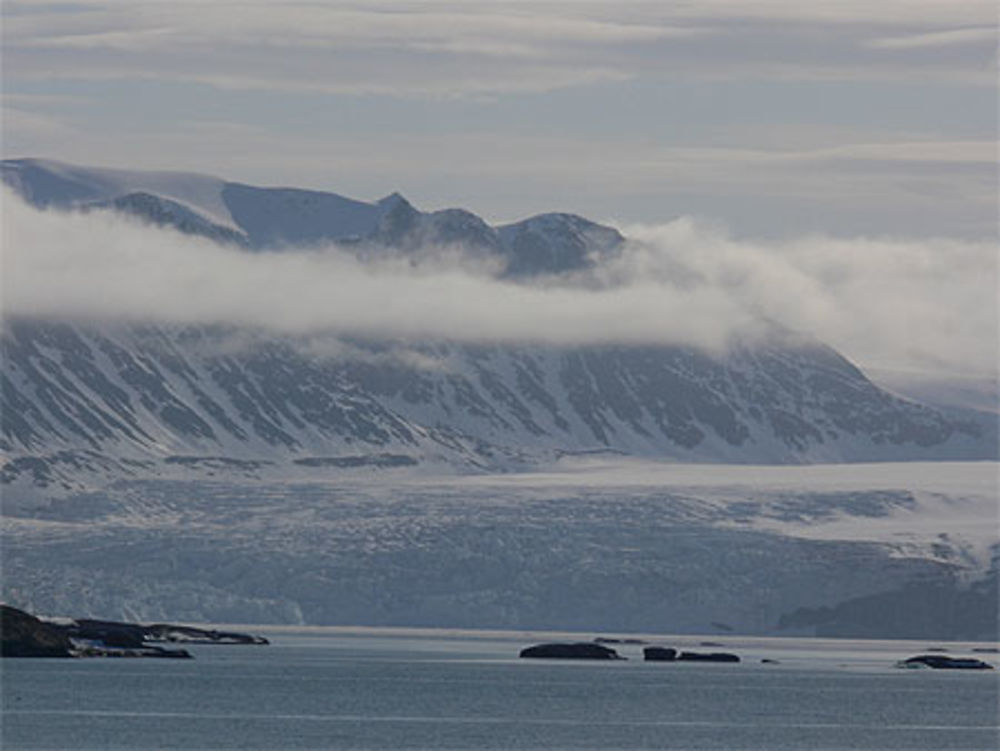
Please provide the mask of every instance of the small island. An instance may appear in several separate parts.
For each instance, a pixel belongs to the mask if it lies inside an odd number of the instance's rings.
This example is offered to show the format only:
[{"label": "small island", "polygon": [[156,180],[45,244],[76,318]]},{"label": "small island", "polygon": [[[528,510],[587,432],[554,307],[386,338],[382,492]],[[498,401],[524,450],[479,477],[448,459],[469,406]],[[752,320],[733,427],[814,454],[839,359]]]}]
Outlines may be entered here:
[{"label": "small island", "polygon": [[653,646],[643,649],[645,661],[670,662],[678,661],[699,662],[738,663],[741,661],[739,656],[735,654],[722,652],[703,653],[683,651],[679,653],[676,649],[659,646]]},{"label": "small island", "polygon": [[615,650],[598,643],[588,642],[580,642],[578,643],[549,643],[537,645],[523,649],[520,653],[520,658],[580,659],[601,660],[626,660]]},{"label": "small island", "polygon": [[946,656],[939,654],[922,654],[897,662],[897,667],[906,668],[920,668],[966,670],[990,670],[994,669],[991,664],[975,658],[958,658]]}]

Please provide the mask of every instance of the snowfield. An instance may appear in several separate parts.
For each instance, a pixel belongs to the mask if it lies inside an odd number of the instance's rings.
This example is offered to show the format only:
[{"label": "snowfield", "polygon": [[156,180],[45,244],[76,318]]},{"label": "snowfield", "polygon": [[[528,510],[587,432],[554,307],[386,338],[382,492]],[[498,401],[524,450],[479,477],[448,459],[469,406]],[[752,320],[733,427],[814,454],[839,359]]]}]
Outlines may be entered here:
[{"label": "snowfield", "polygon": [[[836,629],[892,636],[889,622],[806,624],[786,618],[801,608],[830,608],[859,598],[890,597],[901,591],[912,602],[965,590],[997,572],[997,463],[922,463],[780,467],[671,464],[593,457],[565,459],[544,473],[436,477],[406,469],[326,470],[329,477],[305,482],[154,480],[119,481],[105,491],[46,500],[4,495],[4,599],[37,612],[150,620],[492,628],[587,629],[689,633],[829,633]],[[915,637],[996,638],[987,626],[923,621],[903,613]]]}]

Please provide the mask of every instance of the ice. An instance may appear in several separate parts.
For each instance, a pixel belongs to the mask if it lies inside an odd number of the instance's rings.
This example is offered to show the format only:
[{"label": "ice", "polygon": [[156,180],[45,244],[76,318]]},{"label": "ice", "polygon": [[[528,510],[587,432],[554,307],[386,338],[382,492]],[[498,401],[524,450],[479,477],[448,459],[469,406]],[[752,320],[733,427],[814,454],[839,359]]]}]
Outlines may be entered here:
[{"label": "ice", "polygon": [[802,467],[691,466],[643,462],[574,462],[552,473],[433,477],[425,474],[348,473],[322,482],[121,481],[104,491],[10,509],[3,521],[4,597],[40,612],[198,621],[518,628],[602,629],[711,633],[719,623],[745,634],[775,634],[781,615],[930,582],[959,587],[982,577],[990,564],[984,552],[996,531],[996,463],[968,463]]}]

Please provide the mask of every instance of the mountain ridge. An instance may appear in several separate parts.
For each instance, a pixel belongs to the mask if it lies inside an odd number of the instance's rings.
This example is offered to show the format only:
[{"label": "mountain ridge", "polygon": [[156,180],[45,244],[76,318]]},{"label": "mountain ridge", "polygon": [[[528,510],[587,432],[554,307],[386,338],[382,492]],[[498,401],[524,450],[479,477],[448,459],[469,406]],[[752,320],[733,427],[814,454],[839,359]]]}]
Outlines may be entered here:
[{"label": "mountain ridge", "polygon": [[550,213],[495,227],[465,209],[445,209],[432,212],[419,212],[398,192],[373,202],[360,201],[331,192],[287,187],[258,187],[196,173],[113,170],[78,166],[45,159],[25,158],[0,161],[0,179],[35,207],[68,210],[113,209],[159,226],[172,226],[180,231],[263,251],[334,244],[362,250],[390,247],[407,251],[418,247],[455,245],[499,260],[504,277],[519,278],[576,271],[590,267],[596,258],[616,254],[625,241],[617,231],[572,214]]}]

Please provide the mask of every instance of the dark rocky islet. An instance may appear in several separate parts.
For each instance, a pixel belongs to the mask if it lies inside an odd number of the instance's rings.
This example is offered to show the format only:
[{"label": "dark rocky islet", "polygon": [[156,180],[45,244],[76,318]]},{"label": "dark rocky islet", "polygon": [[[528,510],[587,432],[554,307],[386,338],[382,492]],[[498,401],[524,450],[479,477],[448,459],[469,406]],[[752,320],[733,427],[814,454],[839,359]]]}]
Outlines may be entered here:
[{"label": "dark rocky islet", "polygon": [[678,661],[695,662],[737,663],[741,661],[739,656],[731,653],[720,652],[704,653],[683,651],[679,652],[675,649],[667,647],[651,646],[643,650],[645,661],[670,662]]},{"label": "dark rocky islet", "polygon": [[959,658],[947,656],[940,654],[924,654],[908,658],[897,663],[897,667],[910,668],[926,667],[933,669],[974,670],[990,670],[994,669],[991,664],[975,658]]},{"label": "dark rocky islet", "polygon": [[620,660],[624,659],[615,649],[591,642],[582,642],[578,643],[549,643],[537,645],[523,649],[518,656],[522,658],[582,659],[601,660]]}]

